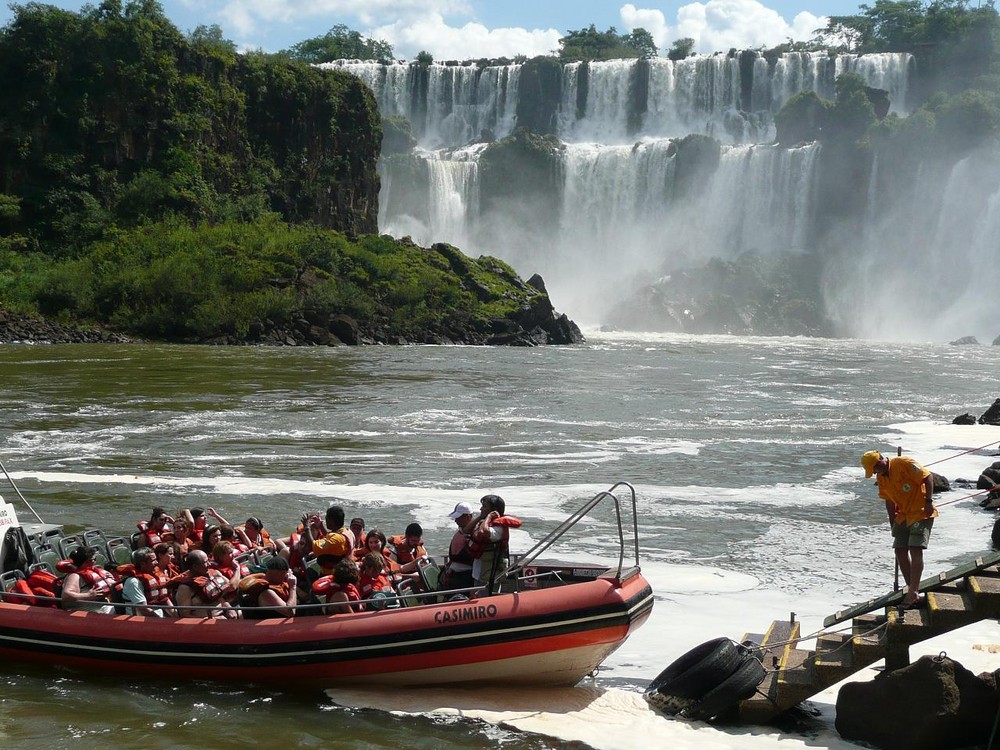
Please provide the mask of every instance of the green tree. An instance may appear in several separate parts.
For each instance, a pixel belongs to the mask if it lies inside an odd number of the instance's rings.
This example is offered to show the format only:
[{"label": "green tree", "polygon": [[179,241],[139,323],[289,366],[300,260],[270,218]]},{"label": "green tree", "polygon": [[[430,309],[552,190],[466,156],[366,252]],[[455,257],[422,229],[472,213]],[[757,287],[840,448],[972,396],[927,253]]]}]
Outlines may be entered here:
[{"label": "green tree", "polygon": [[421,51],[416,55],[415,61],[418,65],[426,67],[434,63],[434,59],[432,53],[425,51]]},{"label": "green tree", "polygon": [[623,37],[624,45],[638,52],[641,58],[652,58],[658,56],[658,48],[650,32],[643,28],[637,27],[628,35]]},{"label": "green tree", "polygon": [[385,41],[365,38],[359,32],[349,29],[346,25],[338,24],[324,35],[304,40],[285,52],[291,59],[312,64],[328,62],[339,59],[373,60],[385,63],[391,62],[394,56],[392,46]]},{"label": "green tree", "polygon": [[224,37],[222,30],[216,23],[210,26],[200,25],[187,35],[187,42],[194,48],[207,52],[212,52],[224,57],[231,57],[237,53],[236,45]]},{"label": "green tree", "polygon": [[[570,32],[559,40],[560,49],[559,57],[562,62],[575,62],[595,60],[627,59],[656,55],[656,48],[651,36],[643,29],[636,29],[640,34],[635,37],[631,35],[619,35],[614,26],[601,33],[592,23],[588,28]],[[651,53],[648,46],[652,47]]]},{"label": "green tree", "polygon": [[684,59],[692,55],[695,44],[695,39],[688,37],[676,39],[672,44],[667,54],[668,59],[672,61],[676,61]]}]

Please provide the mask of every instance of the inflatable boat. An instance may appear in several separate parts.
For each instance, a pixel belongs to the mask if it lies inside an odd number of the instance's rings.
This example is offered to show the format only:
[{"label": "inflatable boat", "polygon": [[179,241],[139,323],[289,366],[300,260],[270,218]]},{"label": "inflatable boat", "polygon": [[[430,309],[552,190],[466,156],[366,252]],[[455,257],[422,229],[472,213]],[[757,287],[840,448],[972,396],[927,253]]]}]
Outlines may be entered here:
[{"label": "inflatable boat", "polygon": [[[37,553],[45,539],[60,535],[59,526],[19,522],[13,505],[0,498],[0,659],[5,662],[57,665],[90,674],[121,674],[141,678],[247,683],[288,688],[322,688],[344,683],[388,684],[401,686],[444,685],[479,682],[571,686],[593,671],[651,614],[654,593],[640,572],[634,488],[622,482],[593,498],[525,554],[515,557],[497,592],[400,591],[397,608],[333,615],[297,612],[295,616],[270,619],[170,618],[64,610],[54,606],[28,605],[13,590],[18,579],[40,564]],[[621,552],[616,566],[546,563],[540,556],[599,503],[613,503]],[[619,494],[631,497],[631,544],[626,545]],[[625,560],[625,546],[634,547],[634,559]]]}]

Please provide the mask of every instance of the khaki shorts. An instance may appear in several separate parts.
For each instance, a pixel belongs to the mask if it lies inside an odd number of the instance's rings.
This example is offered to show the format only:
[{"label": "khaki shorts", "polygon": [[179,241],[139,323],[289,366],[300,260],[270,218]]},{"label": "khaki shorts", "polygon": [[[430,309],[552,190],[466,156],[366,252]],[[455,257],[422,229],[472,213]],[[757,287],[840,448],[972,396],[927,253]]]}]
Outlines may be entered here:
[{"label": "khaki shorts", "polygon": [[893,549],[912,547],[927,548],[934,519],[928,518],[909,525],[903,524],[892,524]]}]

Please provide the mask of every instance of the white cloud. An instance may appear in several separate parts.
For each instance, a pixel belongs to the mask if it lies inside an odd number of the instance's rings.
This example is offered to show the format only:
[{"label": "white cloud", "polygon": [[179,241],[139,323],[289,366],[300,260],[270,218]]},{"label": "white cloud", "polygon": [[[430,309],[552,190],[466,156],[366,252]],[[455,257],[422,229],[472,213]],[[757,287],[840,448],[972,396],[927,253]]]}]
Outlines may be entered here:
[{"label": "white cloud", "polygon": [[638,9],[632,4],[626,4],[620,10],[620,15],[624,28],[630,31],[636,28],[643,28],[651,34],[657,46],[662,49],[668,46],[673,40],[670,29],[662,11],[655,9]]},{"label": "white cloud", "polygon": [[695,50],[708,53],[736,48],[747,48],[778,45],[790,38],[797,41],[812,39],[814,30],[825,24],[825,18],[801,11],[790,24],[776,11],[755,0],[709,0],[705,3],[695,2],[678,8],[676,25],[668,26],[661,11],[653,9],[639,9],[631,4],[624,5],[620,11],[623,22],[629,29],[641,26],[650,31],[659,46],[666,47],[676,38],[690,37],[696,41]]},{"label": "white cloud", "polygon": [[480,58],[513,57],[520,54],[530,56],[548,54],[558,49],[558,40],[563,34],[555,29],[541,30],[529,30],[521,28],[501,28],[489,29],[478,23],[469,23],[461,27],[450,26],[440,14],[429,14],[418,21],[400,21],[373,29],[370,34],[374,38],[384,39],[392,45],[399,58],[413,58],[421,51],[429,51],[436,60],[460,60]]},{"label": "white cloud", "polygon": [[[289,24],[327,17],[348,17],[363,26],[372,26],[382,22],[387,17],[402,19],[397,23],[404,24],[426,16],[444,14],[471,15],[471,8],[467,0],[228,0],[218,14],[226,26],[246,36],[258,35],[274,24]],[[317,35],[324,33],[330,26],[322,26]]]}]

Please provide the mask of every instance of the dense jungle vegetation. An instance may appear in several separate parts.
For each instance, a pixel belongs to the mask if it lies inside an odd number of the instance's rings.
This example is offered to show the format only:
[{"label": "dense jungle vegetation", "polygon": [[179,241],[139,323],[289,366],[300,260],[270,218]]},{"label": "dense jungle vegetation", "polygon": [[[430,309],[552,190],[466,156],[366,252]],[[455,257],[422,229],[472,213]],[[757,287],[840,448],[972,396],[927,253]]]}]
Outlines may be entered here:
[{"label": "dense jungle vegetation", "polygon": [[[510,268],[489,258],[473,261],[449,248],[427,250],[376,236],[379,181],[375,168],[382,143],[382,123],[369,91],[350,75],[311,67],[311,63],[343,57],[392,60],[392,46],[340,26],[278,54],[238,53],[217,27],[200,27],[184,35],[169,22],[156,0],[106,0],[75,13],[35,2],[14,6],[14,19],[0,31],[0,275],[0,306],[68,321],[92,321],[138,335],[175,340],[253,340],[264,331],[323,325],[335,316],[356,317],[365,340],[426,339],[429,332],[468,341],[497,329],[496,320],[524,310],[545,293],[520,282]],[[812,42],[759,51],[769,59],[785,50],[844,52],[906,51],[917,57],[916,110],[906,119],[888,113],[883,93],[868,88],[855,76],[842,76],[833,103],[806,92],[792,99],[776,117],[779,142],[823,139],[832,168],[826,172],[830,214],[849,211],[837,189],[874,149],[914,168],[931,153],[948,159],[995,141],[1000,128],[1000,23],[992,2],[974,8],[961,0],[877,0],[854,16],[833,16]],[[659,51],[644,28],[623,34],[590,26],[564,35],[552,56],[532,60],[536,67],[570,61],[654,57]],[[693,39],[676,39],[666,56],[681,60],[693,51]],[[409,137],[404,123],[389,123],[388,133],[404,145]],[[414,65],[432,62],[431,52],[421,52]]]},{"label": "dense jungle vegetation", "polygon": [[[352,75],[308,66],[313,47],[304,43],[295,54],[238,53],[214,26],[181,35],[154,0],[106,0],[76,13],[37,3],[15,6],[14,20],[0,31],[0,267],[0,306],[9,311],[69,321],[91,321],[141,336],[173,340],[259,340],[270,332],[312,330],[314,343],[335,316],[350,316],[357,325],[341,337],[380,341],[443,339],[478,341],[495,331],[495,321],[547,300],[545,293],[522,283],[508,266],[492,259],[470,260],[446,245],[427,250],[377,235],[378,157],[383,130],[371,93]],[[365,52],[379,56],[387,50],[361,42]],[[349,42],[359,42],[353,34],[334,29]]]}]

